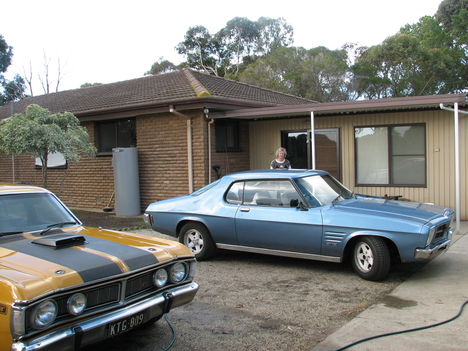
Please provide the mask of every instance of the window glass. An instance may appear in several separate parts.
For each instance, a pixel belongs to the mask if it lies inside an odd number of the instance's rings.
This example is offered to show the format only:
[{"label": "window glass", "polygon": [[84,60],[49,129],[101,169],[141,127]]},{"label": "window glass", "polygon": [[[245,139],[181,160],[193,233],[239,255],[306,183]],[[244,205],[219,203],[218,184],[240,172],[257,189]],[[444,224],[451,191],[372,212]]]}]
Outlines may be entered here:
[{"label": "window glass", "polygon": [[[49,153],[48,155],[47,164],[47,168],[66,168],[67,166],[67,162],[63,153],[57,152],[55,153]],[[35,161],[35,166],[38,167],[42,167],[42,162],[40,158],[36,156]]]},{"label": "window glass", "polygon": [[0,196],[0,233],[5,232],[19,231],[21,232],[39,230],[45,229],[48,225],[63,222],[74,222],[75,220],[61,204],[51,194],[40,194],[34,193],[32,194],[26,194],[4,195]]},{"label": "window glass", "polygon": [[392,127],[392,179],[394,184],[410,184],[421,185],[425,184],[425,130],[424,126],[419,125],[415,126],[404,126]]},{"label": "window glass", "polygon": [[239,121],[233,120],[218,120],[215,124],[215,138],[216,152],[236,152],[240,151],[239,142]]},{"label": "window glass", "polygon": [[392,132],[392,155],[424,155],[425,151],[425,130],[424,126],[419,125],[415,126],[399,126],[391,128]]},{"label": "window glass", "polygon": [[301,198],[292,184],[287,180],[259,180],[257,181],[249,181],[245,182],[244,195],[244,199],[243,204],[246,205],[268,206],[281,207],[291,207],[291,200],[298,200]]},{"label": "window glass", "polygon": [[367,128],[356,128],[355,132],[357,159],[357,184],[388,184],[389,180],[388,157],[388,134],[387,127],[369,127]]},{"label": "window glass", "polygon": [[101,122],[96,125],[97,131],[97,136],[98,152],[112,152],[112,149],[116,147],[132,147],[136,146],[136,140],[135,119],[126,119],[107,122]]},{"label": "window glass", "polygon": [[425,185],[425,160],[424,156],[394,156],[392,159],[392,176],[394,184],[411,185]]},{"label": "window glass", "polygon": [[284,131],[281,133],[282,143],[282,147],[286,148],[287,152],[287,158],[290,162],[292,168],[299,169],[305,169],[310,168],[308,164],[308,134],[306,130],[297,132]]},{"label": "window glass", "polygon": [[327,175],[317,175],[300,178],[296,181],[310,205],[310,206],[314,207],[328,205],[347,199],[349,199],[354,196],[352,192],[331,176]]},{"label": "window glass", "polygon": [[204,193],[205,192],[210,189],[217,185],[220,181],[221,180],[217,180],[213,182],[191,193],[190,195],[195,196],[197,196]]},{"label": "window glass", "polygon": [[226,201],[229,203],[236,204],[240,204],[242,201],[242,192],[244,183],[242,182],[237,182],[233,184],[232,185],[226,195]]},{"label": "window glass", "polygon": [[357,160],[356,164],[357,184],[402,185],[410,186],[424,185],[426,182],[426,160],[425,125],[405,125],[403,126],[369,127],[359,128],[355,128],[356,150]]}]

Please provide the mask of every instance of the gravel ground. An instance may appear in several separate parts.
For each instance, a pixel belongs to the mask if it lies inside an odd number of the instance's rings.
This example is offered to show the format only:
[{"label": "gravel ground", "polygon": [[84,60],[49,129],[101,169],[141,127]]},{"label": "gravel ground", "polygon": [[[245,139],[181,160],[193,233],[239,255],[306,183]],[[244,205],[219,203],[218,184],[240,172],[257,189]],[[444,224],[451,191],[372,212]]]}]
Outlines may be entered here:
[{"label": "gravel ground", "polygon": [[[366,308],[382,299],[419,267],[415,265],[402,265],[394,267],[386,282],[370,282],[357,277],[348,265],[228,251],[222,251],[210,261],[199,262],[195,281],[200,284],[200,290],[192,303],[175,309],[168,316],[176,330],[176,341],[172,351],[190,350],[199,351],[205,350],[294,351],[310,350],[327,336]],[[90,348],[87,350],[162,350],[170,343],[171,333],[168,325],[163,319],[154,324],[128,333]],[[149,230],[142,229],[133,231],[157,236],[168,237]],[[94,225],[91,220],[76,212],[85,224]],[[125,227],[133,227],[126,222]]]}]

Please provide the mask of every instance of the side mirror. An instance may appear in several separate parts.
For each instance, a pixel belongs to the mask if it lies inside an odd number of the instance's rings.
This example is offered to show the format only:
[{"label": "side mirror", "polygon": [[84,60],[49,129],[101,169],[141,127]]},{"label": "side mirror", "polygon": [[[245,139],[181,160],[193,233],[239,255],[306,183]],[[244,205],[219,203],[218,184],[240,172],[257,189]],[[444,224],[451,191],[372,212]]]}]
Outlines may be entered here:
[{"label": "side mirror", "polygon": [[298,200],[299,199],[294,199],[290,200],[290,207],[294,207],[301,210],[302,211],[306,211],[308,210],[304,203],[303,202]]}]

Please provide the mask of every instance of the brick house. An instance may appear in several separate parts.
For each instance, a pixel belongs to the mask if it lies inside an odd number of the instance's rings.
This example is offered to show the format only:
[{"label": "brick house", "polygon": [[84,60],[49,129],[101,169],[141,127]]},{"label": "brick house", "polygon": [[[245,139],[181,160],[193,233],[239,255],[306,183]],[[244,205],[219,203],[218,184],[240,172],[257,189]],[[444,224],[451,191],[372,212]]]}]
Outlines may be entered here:
[{"label": "brick house", "polygon": [[[0,108],[0,119],[25,110],[26,105],[35,103],[54,111],[69,111],[75,114],[87,129],[98,150],[97,157],[85,159],[64,169],[50,169],[49,186],[71,207],[104,208],[111,197],[114,187],[111,149],[117,146],[136,146],[138,150],[141,209],[153,201],[187,193],[208,183],[218,176],[212,166],[219,166],[219,175],[247,169],[268,168],[277,147],[286,146],[293,168],[315,168],[329,171],[355,192],[381,196],[388,195],[455,208],[459,219],[468,220],[468,162],[468,121],[462,109],[467,107],[466,95],[462,94],[411,97],[349,102],[320,103],[185,69],[177,72],[29,98]],[[0,181],[13,181],[13,163],[15,181],[40,184],[40,174],[30,156],[6,157],[0,155]]]},{"label": "brick house", "polygon": [[[132,80],[26,98],[18,102],[0,107],[0,120],[16,113],[22,113],[29,104],[37,104],[54,112],[68,111],[74,113],[87,129],[91,140],[96,146],[98,152],[94,158],[82,158],[79,163],[71,163],[63,167],[48,169],[49,186],[67,205],[77,208],[103,208],[110,202],[114,189],[114,179],[112,163],[112,148],[136,146],[138,150],[141,209],[145,208],[150,202],[187,193],[208,183],[217,176],[211,165],[219,165],[219,175],[249,169],[248,121],[224,120],[211,124],[207,118],[207,114],[235,109],[304,104],[312,101],[189,70],[184,70],[155,76],[149,76]],[[20,182],[41,185],[41,172],[30,155],[23,155],[12,158],[0,154],[0,182]]]}]

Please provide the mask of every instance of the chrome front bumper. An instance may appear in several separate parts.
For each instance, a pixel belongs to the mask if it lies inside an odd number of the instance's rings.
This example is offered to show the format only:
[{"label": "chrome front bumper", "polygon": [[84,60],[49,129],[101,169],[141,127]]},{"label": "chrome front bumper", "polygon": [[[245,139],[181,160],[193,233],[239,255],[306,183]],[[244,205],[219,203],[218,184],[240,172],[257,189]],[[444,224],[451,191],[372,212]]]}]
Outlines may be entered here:
[{"label": "chrome front bumper", "polygon": [[452,240],[448,239],[440,243],[434,247],[429,249],[416,249],[415,252],[415,259],[420,260],[428,260],[432,259],[436,257],[440,254],[444,252],[448,249],[450,245]]},{"label": "chrome front bumper", "polygon": [[192,301],[198,289],[198,284],[194,282],[188,284],[170,289],[162,293],[149,297],[130,305],[117,310],[113,311],[46,333],[39,336],[21,340],[12,344],[11,351],[50,350],[64,351],[77,349],[109,338],[109,325],[142,312],[145,311],[145,319],[142,323],[161,316],[172,308],[185,304]]}]

